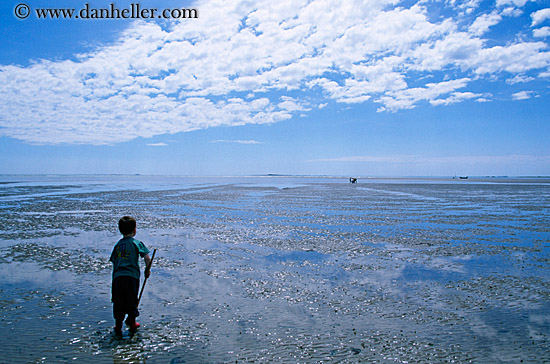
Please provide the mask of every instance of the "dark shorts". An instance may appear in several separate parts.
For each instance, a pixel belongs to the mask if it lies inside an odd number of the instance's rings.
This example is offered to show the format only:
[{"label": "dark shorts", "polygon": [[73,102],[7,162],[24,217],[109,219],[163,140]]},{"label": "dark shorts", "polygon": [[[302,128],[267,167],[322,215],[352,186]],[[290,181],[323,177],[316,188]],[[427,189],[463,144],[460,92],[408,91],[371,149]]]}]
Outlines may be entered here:
[{"label": "dark shorts", "polygon": [[137,308],[139,287],[139,279],[128,276],[119,276],[112,281],[112,291],[113,313],[115,319],[122,320],[127,315],[130,317],[135,317],[139,316],[139,312]]}]

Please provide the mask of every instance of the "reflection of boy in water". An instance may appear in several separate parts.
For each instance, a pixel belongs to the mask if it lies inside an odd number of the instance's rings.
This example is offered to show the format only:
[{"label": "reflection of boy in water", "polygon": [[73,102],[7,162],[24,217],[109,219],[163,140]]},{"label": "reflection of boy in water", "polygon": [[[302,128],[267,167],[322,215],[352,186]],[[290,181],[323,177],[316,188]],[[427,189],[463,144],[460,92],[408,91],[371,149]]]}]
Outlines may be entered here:
[{"label": "reflection of boy in water", "polygon": [[[117,336],[122,336],[122,323],[126,315],[128,315],[126,322],[132,332],[136,330],[141,325],[134,320],[140,315],[137,307],[140,275],[139,260],[139,256],[143,257],[147,268],[151,261],[147,247],[140,241],[133,238],[136,234],[136,220],[128,216],[123,216],[119,221],[119,230],[123,237],[115,246],[111,255],[110,260],[113,264],[112,298],[113,306],[113,313],[116,323],[114,330]],[[144,273],[145,277],[150,277],[150,270],[146,268]]]}]

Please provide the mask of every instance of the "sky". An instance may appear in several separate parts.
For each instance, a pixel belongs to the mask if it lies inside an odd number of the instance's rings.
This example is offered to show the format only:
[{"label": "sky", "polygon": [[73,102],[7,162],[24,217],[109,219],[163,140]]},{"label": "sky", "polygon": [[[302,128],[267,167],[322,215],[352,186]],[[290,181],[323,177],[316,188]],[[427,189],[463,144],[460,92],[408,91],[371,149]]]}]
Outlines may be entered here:
[{"label": "sky", "polygon": [[[0,5],[0,174],[133,173],[204,176],[278,174],[358,176],[504,176],[550,175],[550,3],[546,0],[443,0],[409,1],[387,0],[264,0],[144,1],[64,0],[4,0]],[[139,19],[96,18],[100,9],[131,9],[137,7],[150,10]],[[74,9],[73,18],[42,19],[39,12],[52,7]],[[175,18],[165,18],[159,14],[173,14]]]}]

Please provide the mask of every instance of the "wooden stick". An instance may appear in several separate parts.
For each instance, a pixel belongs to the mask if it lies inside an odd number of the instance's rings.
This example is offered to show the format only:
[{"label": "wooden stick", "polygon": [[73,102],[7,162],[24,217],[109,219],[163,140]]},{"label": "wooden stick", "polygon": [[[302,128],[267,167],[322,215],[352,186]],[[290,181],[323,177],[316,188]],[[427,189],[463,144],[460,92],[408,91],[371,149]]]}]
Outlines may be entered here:
[{"label": "wooden stick", "polygon": [[[138,301],[136,306],[138,306],[142,296],[145,285],[147,281],[148,277],[145,277],[141,290],[140,295],[139,293]],[[154,249],[150,262],[146,268],[146,271],[150,269],[152,265],[155,255],[157,249]]]}]

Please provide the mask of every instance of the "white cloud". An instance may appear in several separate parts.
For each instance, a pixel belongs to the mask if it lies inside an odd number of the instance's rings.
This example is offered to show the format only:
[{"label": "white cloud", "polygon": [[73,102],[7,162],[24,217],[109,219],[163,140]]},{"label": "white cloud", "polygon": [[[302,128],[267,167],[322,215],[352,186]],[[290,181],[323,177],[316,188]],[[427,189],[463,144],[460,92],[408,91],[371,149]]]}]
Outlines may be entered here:
[{"label": "white cloud", "polygon": [[480,15],[469,28],[469,31],[475,35],[479,36],[487,32],[491,26],[498,24],[502,19],[501,15],[494,11],[493,13]]},{"label": "white cloud", "polygon": [[550,8],[546,8],[537,11],[531,14],[532,22],[532,26],[536,26],[544,22],[545,20],[550,19]]},{"label": "white cloud", "polygon": [[518,17],[522,15],[523,13],[523,11],[517,8],[510,6],[512,7],[508,7],[501,10],[500,13],[503,16]]},{"label": "white cloud", "polygon": [[389,93],[376,101],[383,104],[388,110],[393,111],[401,109],[406,109],[413,108],[415,104],[421,101],[429,101],[436,105],[454,103],[450,100],[446,103],[442,100],[436,101],[440,96],[453,93],[457,103],[459,98],[463,100],[479,96],[471,93],[463,93],[473,96],[469,97],[459,96],[462,94],[454,92],[455,90],[460,89],[466,86],[469,80],[466,78],[454,80],[437,83],[432,83],[426,84],[426,87],[403,89],[396,92]]},{"label": "white cloud", "polygon": [[468,14],[472,13],[475,9],[479,7],[481,0],[470,0],[462,1],[452,0],[448,0],[448,3],[455,8],[463,11],[467,14]]},{"label": "white cloud", "polygon": [[251,145],[258,144],[263,144],[263,142],[261,142],[253,140],[213,140],[209,142],[212,143],[226,143],[245,144]]},{"label": "white cloud", "polygon": [[284,96],[282,97],[281,98],[282,102],[281,102],[277,105],[281,110],[285,110],[289,112],[304,111],[308,111],[312,109],[305,107],[303,103],[300,102],[300,101],[290,97]]},{"label": "white cloud", "polygon": [[435,71],[443,69],[450,66],[454,66],[466,69],[472,68],[471,63],[479,52],[483,50],[483,40],[474,37],[470,34],[462,32],[452,32],[443,37],[432,42],[427,42],[421,45],[411,52],[416,62],[410,67],[416,70],[423,71]]},{"label": "white cloud", "polygon": [[526,83],[535,80],[535,79],[536,78],[528,76],[519,74],[511,78],[506,80],[506,83],[511,84]]},{"label": "white cloud", "polygon": [[430,103],[434,105],[447,105],[460,102],[471,99],[474,99],[481,98],[483,95],[470,92],[453,92],[450,96],[444,99],[439,99],[431,100]]},{"label": "white cloud", "polygon": [[512,5],[518,7],[523,7],[527,2],[532,1],[537,1],[535,0],[497,0],[496,3],[497,6],[501,6]]},{"label": "white cloud", "polygon": [[167,146],[167,144],[162,142],[158,142],[160,143],[148,143],[147,146],[160,147]]},{"label": "white cloud", "polygon": [[524,100],[532,98],[535,94],[534,92],[530,91],[519,91],[521,92],[514,93],[511,97],[515,100]]},{"label": "white cloud", "polygon": [[502,72],[507,72],[512,74],[519,73],[524,73],[531,70],[545,68],[550,66],[550,52],[547,51],[548,45],[542,42],[527,42],[504,46],[497,46],[490,48],[481,49],[477,55],[465,61],[465,64],[472,68],[476,74],[492,74]]},{"label": "white cloud", "polygon": [[533,35],[536,37],[542,38],[550,36],[550,26],[546,26],[544,27],[533,29]]},{"label": "white cloud", "polygon": [[[549,44],[514,35],[498,44],[483,38],[490,27],[503,22],[527,2],[523,0],[499,0],[496,8],[466,17],[439,19],[430,18],[431,7],[444,6],[439,2],[421,2],[408,8],[394,0],[353,0],[245,1],[203,0],[195,4],[200,11],[200,18],[160,25],[153,22],[135,22],[117,41],[71,60],[50,61],[40,60],[28,66],[0,66],[0,134],[38,144],[112,144],[137,138],[191,131],[210,127],[273,123],[300,115],[333,101],[347,105],[368,102],[380,103],[380,110],[412,109],[421,103],[441,106],[470,100],[485,101],[491,97],[467,90],[472,81],[516,80],[545,76],[550,66]],[[446,1],[446,5],[468,13],[479,11],[480,1]],[[547,17],[542,10],[532,14],[533,23],[538,24]],[[534,29],[534,37],[545,37],[545,28]]]}]

